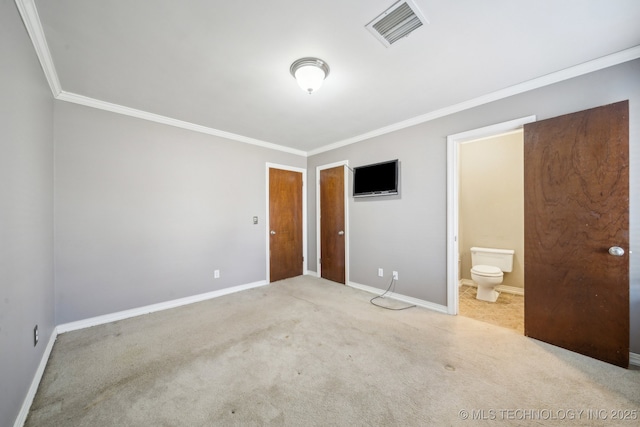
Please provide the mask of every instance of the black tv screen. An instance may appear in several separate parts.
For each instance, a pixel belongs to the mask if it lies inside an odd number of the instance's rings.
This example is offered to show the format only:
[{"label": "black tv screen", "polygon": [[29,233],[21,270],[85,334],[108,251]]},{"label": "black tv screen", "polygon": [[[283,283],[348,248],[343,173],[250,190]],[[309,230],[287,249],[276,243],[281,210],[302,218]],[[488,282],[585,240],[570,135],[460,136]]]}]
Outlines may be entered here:
[{"label": "black tv screen", "polygon": [[363,197],[393,195],[398,194],[398,159],[395,160],[367,165],[354,168],[353,193],[353,197]]}]

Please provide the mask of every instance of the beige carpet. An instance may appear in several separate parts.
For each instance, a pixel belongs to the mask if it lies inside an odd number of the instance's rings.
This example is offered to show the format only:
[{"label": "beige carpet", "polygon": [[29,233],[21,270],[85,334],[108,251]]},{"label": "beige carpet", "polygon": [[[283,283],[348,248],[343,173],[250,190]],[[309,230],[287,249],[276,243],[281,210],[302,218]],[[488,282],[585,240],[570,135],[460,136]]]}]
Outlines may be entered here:
[{"label": "beige carpet", "polygon": [[622,369],[526,338],[514,331],[460,316],[454,317],[418,308],[402,311],[388,311],[369,304],[370,294],[320,279],[301,277],[192,305],[60,335],[56,343],[27,421],[26,426],[242,426],[246,425],[331,426],[559,425],[566,426],[637,425],[637,421],[615,421],[611,417],[640,410],[640,371]]}]

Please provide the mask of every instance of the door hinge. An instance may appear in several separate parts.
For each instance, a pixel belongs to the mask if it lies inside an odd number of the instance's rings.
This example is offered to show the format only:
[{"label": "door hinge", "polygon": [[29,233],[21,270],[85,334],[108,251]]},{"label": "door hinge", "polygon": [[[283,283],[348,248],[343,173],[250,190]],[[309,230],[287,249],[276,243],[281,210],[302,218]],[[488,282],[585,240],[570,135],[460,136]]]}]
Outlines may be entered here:
[{"label": "door hinge", "polygon": [[319,265],[320,264],[322,264],[322,260],[320,257],[318,260]]}]

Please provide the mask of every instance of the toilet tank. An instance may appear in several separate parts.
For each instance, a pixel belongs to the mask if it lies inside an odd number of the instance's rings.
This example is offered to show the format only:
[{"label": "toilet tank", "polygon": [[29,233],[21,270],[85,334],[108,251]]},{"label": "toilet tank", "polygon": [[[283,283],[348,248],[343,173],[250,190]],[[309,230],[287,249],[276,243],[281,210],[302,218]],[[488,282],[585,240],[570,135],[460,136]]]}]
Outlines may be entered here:
[{"label": "toilet tank", "polygon": [[471,250],[472,266],[481,265],[486,265],[498,267],[504,272],[511,272],[513,268],[513,257],[515,250],[476,247],[472,247]]}]

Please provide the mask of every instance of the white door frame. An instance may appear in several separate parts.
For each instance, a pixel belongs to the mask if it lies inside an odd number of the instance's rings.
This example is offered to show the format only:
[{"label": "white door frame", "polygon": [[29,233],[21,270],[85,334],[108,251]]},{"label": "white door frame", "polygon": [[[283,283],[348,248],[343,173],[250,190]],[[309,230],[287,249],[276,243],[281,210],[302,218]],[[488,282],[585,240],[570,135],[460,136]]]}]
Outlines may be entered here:
[{"label": "white door frame", "polygon": [[537,116],[533,115],[489,126],[447,136],[447,213],[447,268],[447,313],[453,315],[458,314],[458,269],[459,247],[458,237],[459,215],[459,145],[465,142],[521,129],[525,124],[535,122]]},{"label": "white door frame", "polygon": [[303,267],[303,274],[307,274],[308,270],[307,243],[307,203],[306,180],[307,169],[302,168],[266,162],[265,166],[266,180],[266,212],[265,216],[266,228],[266,243],[266,282],[270,284],[270,213],[270,184],[269,173],[270,169],[277,169],[298,172],[302,173],[302,217],[303,239],[302,244],[304,262]]},{"label": "white door frame", "polygon": [[321,277],[321,265],[320,261],[321,249],[321,238],[320,215],[321,211],[320,192],[320,171],[340,166],[343,166],[344,180],[344,200],[345,240],[345,284],[349,285],[349,207],[349,189],[348,160],[345,160],[315,167],[316,169],[316,226],[317,254],[317,273],[318,277]]}]

